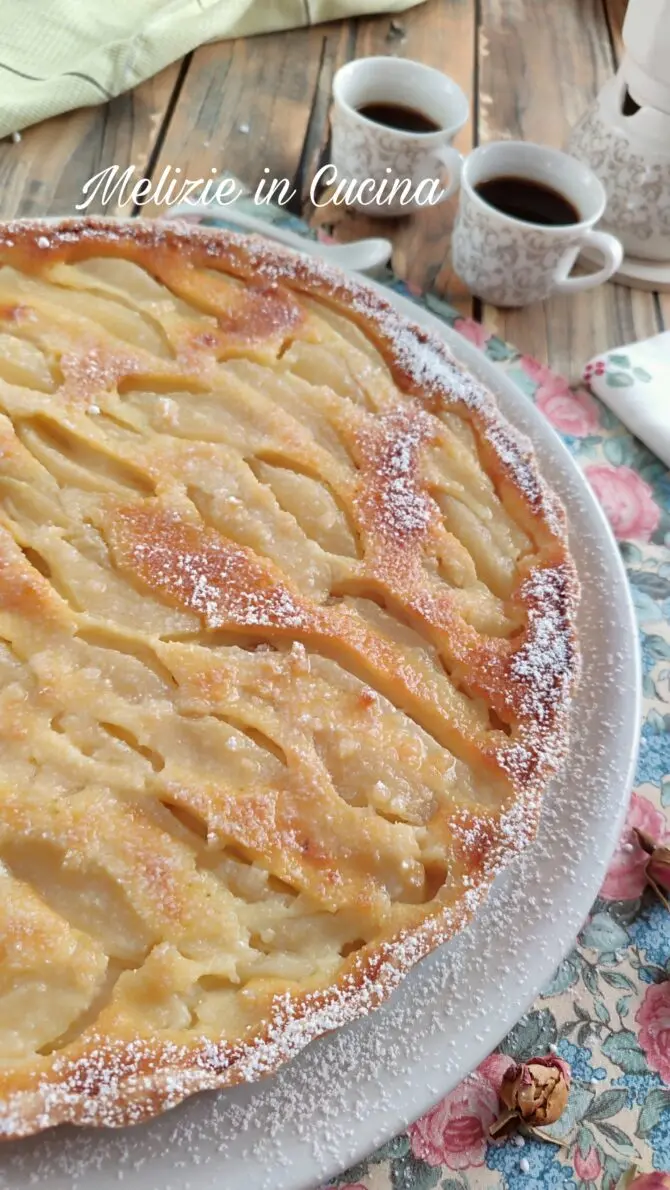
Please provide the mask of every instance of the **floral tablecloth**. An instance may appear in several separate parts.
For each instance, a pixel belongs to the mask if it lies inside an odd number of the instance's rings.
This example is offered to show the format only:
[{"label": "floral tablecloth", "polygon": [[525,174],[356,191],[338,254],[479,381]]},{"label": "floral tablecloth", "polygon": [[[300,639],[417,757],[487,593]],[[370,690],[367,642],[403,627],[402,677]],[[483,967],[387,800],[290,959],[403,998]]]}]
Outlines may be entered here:
[{"label": "floral tablecloth", "polygon": [[[559,966],[550,985],[497,1049],[433,1110],[359,1165],[329,1185],[344,1190],[612,1190],[633,1164],[645,1173],[670,1170],[670,914],[645,886],[645,855],[631,829],[639,826],[658,841],[670,836],[670,472],[588,390],[570,387],[567,381],[457,312],[433,295],[413,292],[389,273],[387,285],[421,303],[470,340],[507,373],[559,432],[585,473],[609,517],[626,566],[638,615],[644,679],[644,703],[640,758],[627,823],[605,881],[575,948]],[[519,1136],[491,1143],[487,1129],[498,1114],[498,1088],[510,1063],[546,1053],[551,1048],[571,1065],[573,1080],[567,1112],[552,1131],[564,1140],[563,1146]],[[249,206],[252,212],[304,234],[305,225],[274,208]],[[220,226],[226,221],[207,217],[201,222]],[[619,384],[614,358],[612,381]]]}]

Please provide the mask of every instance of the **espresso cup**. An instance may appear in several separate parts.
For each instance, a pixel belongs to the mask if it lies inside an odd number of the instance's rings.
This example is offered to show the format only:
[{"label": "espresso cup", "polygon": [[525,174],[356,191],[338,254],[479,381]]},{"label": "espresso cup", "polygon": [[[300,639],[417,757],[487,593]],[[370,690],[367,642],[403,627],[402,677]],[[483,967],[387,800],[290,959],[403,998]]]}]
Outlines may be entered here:
[{"label": "espresso cup", "polygon": [[[543,300],[553,292],[570,293],[593,288],[608,280],[620,267],[623,256],[622,244],[611,234],[592,230],[605,211],[606,193],[595,173],[585,164],[563,152],[537,144],[515,141],[501,141],[477,148],[465,160],[462,171],[459,208],[452,239],[452,262],[455,271],[473,294],[496,306],[517,307]],[[518,218],[489,203],[477,191],[484,183],[503,178],[521,183],[534,182],[555,192],[573,209],[574,221],[554,225]],[[598,272],[577,276],[569,275],[582,248],[604,260]]]},{"label": "espresso cup", "polygon": [[[347,205],[373,216],[396,216],[447,199],[459,185],[462,157],[450,142],[468,118],[469,106],[465,94],[455,82],[439,71],[412,60],[381,56],[354,60],[337,71],[333,83],[332,146],[331,160],[339,179],[359,184],[348,188]],[[360,109],[370,104],[381,104],[410,109],[422,115],[435,127],[434,131],[416,132],[381,124],[361,113]],[[403,188],[392,192],[392,182],[403,182]],[[448,184],[441,184],[445,166],[449,174]]]}]

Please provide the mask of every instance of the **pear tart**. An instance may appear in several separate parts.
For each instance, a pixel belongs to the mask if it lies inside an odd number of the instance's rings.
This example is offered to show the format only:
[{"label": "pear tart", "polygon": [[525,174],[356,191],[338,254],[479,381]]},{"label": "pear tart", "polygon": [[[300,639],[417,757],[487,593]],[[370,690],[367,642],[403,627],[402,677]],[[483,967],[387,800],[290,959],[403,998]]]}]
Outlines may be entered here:
[{"label": "pear tart", "polygon": [[562,507],[540,478],[531,448],[502,418],[489,394],[457,365],[440,340],[405,322],[377,293],[313,262],[234,235],[158,225],[93,220],[0,226],[0,1135],[15,1138],[61,1122],[119,1126],[144,1120],[198,1090],[254,1080],[274,1070],[315,1037],[379,1005],[421,956],[465,927],[499,871],[535,837],[543,789],[565,750],[569,698],[579,666],[573,625],[577,587]]}]

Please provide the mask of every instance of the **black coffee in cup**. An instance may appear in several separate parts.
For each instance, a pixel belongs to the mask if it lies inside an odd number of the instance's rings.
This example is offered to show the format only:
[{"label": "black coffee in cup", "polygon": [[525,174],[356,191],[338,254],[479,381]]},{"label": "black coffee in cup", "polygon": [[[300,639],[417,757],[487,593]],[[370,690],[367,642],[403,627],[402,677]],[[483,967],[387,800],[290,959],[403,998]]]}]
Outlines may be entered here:
[{"label": "black coffee in cup", "polygon": [[439,131],[441,126],[419,109],[391,102],[371,102],[357,108],[360,114],[371,121],[393,129],[405,132],[425,134]]},{"label": "black coffee in cup", "polygon": [[560,226],[573,224],[581,221],[580,213],[571,201],[557,190],[543,183],[519,176],[505,175],[485,180],[474,186],[475,192],[489,205],[504,214],[523,221],[544,226]]}]

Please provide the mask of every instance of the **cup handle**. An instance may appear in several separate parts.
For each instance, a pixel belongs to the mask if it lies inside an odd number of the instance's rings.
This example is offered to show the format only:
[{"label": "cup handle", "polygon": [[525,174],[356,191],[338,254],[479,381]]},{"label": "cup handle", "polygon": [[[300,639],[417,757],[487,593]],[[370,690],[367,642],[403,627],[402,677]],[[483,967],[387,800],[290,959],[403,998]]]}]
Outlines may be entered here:
[{"label": "cup handle", "polygon": [[433,151],[433,157],[441,164],[448,168],[450,175],[449,183],[441,194],[436,205],[443,202],[453,194],[460,184],[463,162],[463,158],[460,152],[452,146],[444,146]]},{"label": "cup handle", "polygon": [[574,277],[567,275],[575,259],[570,260],[566,274],[557,277],[555,287],[556,292],[574,292],[593,288],[610,279],[619,268],[622,262],[624,253],[622,245],[616,237],[608,233],[590,230],[585,234],[580,246],[592,248],[605,259],[602,268],[593,273]]}]

